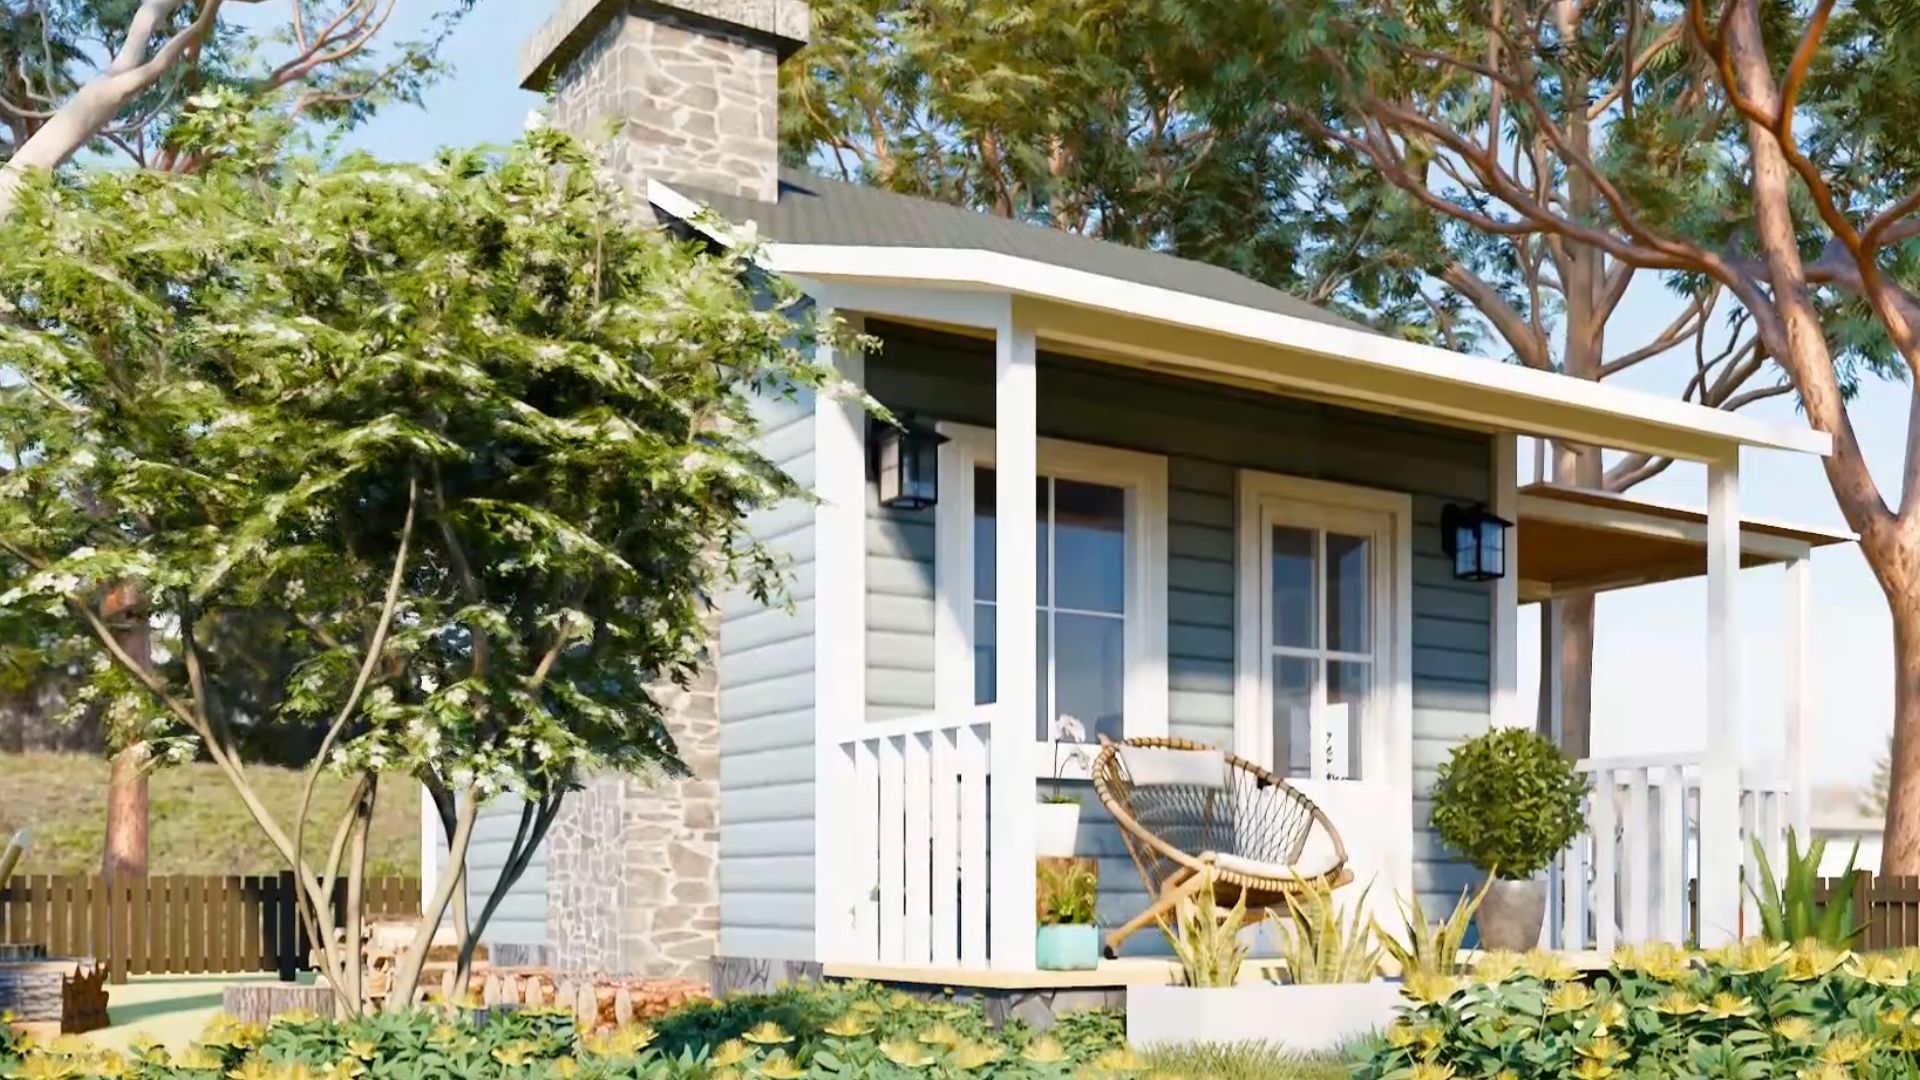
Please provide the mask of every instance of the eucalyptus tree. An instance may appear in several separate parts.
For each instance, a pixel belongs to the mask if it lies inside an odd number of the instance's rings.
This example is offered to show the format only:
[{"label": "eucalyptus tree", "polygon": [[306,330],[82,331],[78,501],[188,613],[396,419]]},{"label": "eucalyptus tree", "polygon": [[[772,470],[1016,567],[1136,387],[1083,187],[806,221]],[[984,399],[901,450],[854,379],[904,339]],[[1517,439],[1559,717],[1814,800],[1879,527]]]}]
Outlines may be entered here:
[{"label": "eucalyptus tree", "polygon": [[1356,156],[1422,204],[1493,242],[1547,250],[1568,266],[1562,281],[1570,305],[1606,302],[1636,271],[1669,274],[1700,297],[1720,293],[1738,308],[1752,342],[1696,369],[1695,380],[1712,384],[1762,359],[1784,372],[1811,424],[1835,441],[1824,467],[1838,503],[1887,599],[1893,625],[1895,730],[1885,872],[1920,873],[1920,483],[1920,424],[1910,423],[1898,492],[1884,492],[1869,469],[1850,415],[1850,393],[1868,371],[1912,381],[1920,353],[1915,241],[1920,235],[1920,130],[1910,121],[1920,100],[1920,10],[1909,0],[1821,0],[1790,4],[1694,0],[1313,0],[1280,8],[1296,41],[1297,63],[1269,71],[1276,96],[1334,147]]},{"label": "eucalyptus tree", "polygon": [[[170,756],[213,760],[296,875],[302,909],[345,1004],[365,1005],[357,942],[368,833],[376,800],[425,782],[452,821],[449,862],[392,992],[407,1001],[432,936],[460,883],[481,806],[507,792],[524,803],[502,877],[462,935],[462,964],[584,770],[685,772],[663,717],[662,688],[688,684],[699,665],[707,600],[726,587],[773,599],[785,585],[783,565],[743,529],[747,513],[806,493],[756,450],[751,395],[833,391],[809,350],[817,329],[791,294],[747,277],[749,253],[711,252],[646,225],[595,161],[561,134],[539,129],[502,152],[446,152],[428,166],[221,158],[196,175],[105,169],[28,179],[14,225],[0,235],[0,362],[20,375],[0,388],[0,455],[15,464],[0,483],[0,620],[31,623],[82,658],[79,694],[120,717],[120,730]],[[236,684],[254,685],[253,646],[234,627],[272,634],[292,664],[264,722],[324,729],[307,767],[306,799],[292,816],[270,810],[255,791],[232,709]],[[326,769],[345,775],[354,794],[338,821],[311,821],[314,781]],[[150,661],[125,645],[134,624],[152,636]],[[127,588],[145,597],[138,614],[104,603]],[[327,900],[342,881],[349,902],[339,923]]]}]

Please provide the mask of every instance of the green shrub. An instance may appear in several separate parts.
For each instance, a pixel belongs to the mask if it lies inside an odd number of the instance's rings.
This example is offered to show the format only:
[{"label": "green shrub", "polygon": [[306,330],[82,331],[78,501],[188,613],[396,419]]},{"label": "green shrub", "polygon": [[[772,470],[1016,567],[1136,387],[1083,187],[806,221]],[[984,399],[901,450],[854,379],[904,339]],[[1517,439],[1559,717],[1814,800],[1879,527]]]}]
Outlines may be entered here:
[{"label": "green shrub", "polygon": [[1287,915],[1273,909],[1268,917],[1279,954],[1286,963],[1290,980],[1296,984],[1355,983],[1370,981],[1378,971],[1383,952],[1366,914],[1370,884],[1361,891],[1344,920],[1324,877],[1304,883],[1299,895],[1286,894]]},{"label": "green shrub", "polygon": [[1410,1005],[1356,1069],[1355,1080],[1430,1080],[1503,1077],[1507,1080],[1613,1080],[1682,1078],[1907,1080],[1920,1073],[1920,952],[1858,956],[1810,941],[1794,947],[1755,941],[1702,955],[1665,944],[1618,951],[1610,968],[1587,986],[1561,958],[1548,953],[1491,955],[1469,979],[1417,976],[1406,983]]},{"label": "green shrub", "polygon": [[1784,880],[1777,880],[1766,851],[1758,837],[1753,840],[1759,875],[1758,885],[1748,884],[1761,920],[1763,937],[1776,942],[1796,943],[1810,938],[1832,947],[1847,947],[1860,932],[1853,922],[1852,899],[1855,883],[1853,872],[1860,845],[1856,841],[1845,871],[1829,897],[1824,901],[1815,899],[1826,842],[1825,838],[1815,837],[1804,857],[1799,851],[1797,833],[1791,827],[1788,831]]},{"label": "green shrub", "polygon": [[1177,1077],[1186,1080],[1347,1080],[1350,1070],[1347,1055],[1305,1057],[1289,1053],[1268,1042],[1200,1043],[1158,1047],[1143,1053],[1153,1077]]},{"label": "green shrub", "polygon": [[[219,1020],[187,1051],[138,1050],[126,1055],[97,1048],[81,1036],[64,1036],[44,1046],[22,1046],[0,1029],[0,1077],[22,1080],[628,1080],[956,1080],[1136,1080],[1146,1064],[1125,1049],[1123,1022],[1112,1012],[1065,1016],[1051,1035],[1038,1036],[1016,1020],[995,1032],[977,1007],[948,1000],[929,1002],[882,988],[858,984],[737,997],[681,1010],[653,1028],[637,1026],[612,1034],[582,1035],[564,1010],[540,1009],[506,1012],[482,1021],[470,1012],[449,1020],[431,1011],[386,1014],[343,1023],[311,1017],[283,1017],[265,1028]],[[663,1031],[674,1031],[679,1045],[670,1047]]]},{"label": "green shrub", "polygon": [[1038,869],[1039,880],[1036,892],[1038,903],[1038,921],[1040,925],[1095,925],[1099,878],[1090,865],[1072,860],[1040,865]]},{"label": "green shrub", "polygon": [[1511,880],[1527,879],[1541,871],[1586,827],[1580,804],[1588,789],[1587,781],[1573,770],[1571,761],[1548,740],[1528,729],[1500,728],[1456,746],[1440,768],[1432,793],[1432,823],[1443,841],[1479,868]]}]

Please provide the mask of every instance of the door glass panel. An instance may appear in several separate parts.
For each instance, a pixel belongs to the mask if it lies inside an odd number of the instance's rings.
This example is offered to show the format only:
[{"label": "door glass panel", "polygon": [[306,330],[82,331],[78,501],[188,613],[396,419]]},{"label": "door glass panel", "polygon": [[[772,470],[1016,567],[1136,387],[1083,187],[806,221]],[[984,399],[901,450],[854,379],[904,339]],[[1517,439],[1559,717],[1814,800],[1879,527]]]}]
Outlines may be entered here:
[{"label": "door glass panel", "polygon": [[1338,779],[1362,779],[1362,726],[1371,692],[1373,667],[1371,663],[1348,661],[1330,661],[1327,666],[1327,708],[1322,730],[1316,733],[1316,752],[1321,756],[1326,777]]},{"label": "door glass panel", "polygon": [[1317,661],[1295,657],[1278,656],[1272,660],[1273,693],[1272,739],[1274,770],[1285,777],[1296,778],[1309,776],[1310,718]]},{"label": "door glass panel", "polygon": [[1314,639],[1315,575],[1314,570],[1316,535],[1313,531],[1277,526],[1272,529],[1272,629],[1274,645],[1309,648],[1318,644]]},{"label": "door glass panel", "polygon": [[996,606],[991,603],[975,603],[973,609],[974,704],[987,704],[996,700],[997,675],[996,664]]},{"label": "door glass panel", "polygon": [[[1125,491],[1119,487],[1066,480],[1054,481],[1054,523],[1056,532],[1053,568],[1058,580],[1053,605],[1065,609],[1119,613],[1124,610],[1126,576],[1125,567]],[[1041,597],[1048,595],[1043,584]]]},{"label": "door glass panel", "polygon": [[1103,735],[1115,740],[1122,738],[1125,665],[1123,619],[1114,617],[1059,613],[1054,616],[1056,647],[1054,686],[1058,714],[1072,715],[1082,722],[1089,742]]},{"label": "door glass panel", "polygon": [[1370,583],[1370,542],[1368,538],[1328,532],[1326,540],[1327,643],[1331,650],[1349,653],[1370,653],[1369,629]]}]

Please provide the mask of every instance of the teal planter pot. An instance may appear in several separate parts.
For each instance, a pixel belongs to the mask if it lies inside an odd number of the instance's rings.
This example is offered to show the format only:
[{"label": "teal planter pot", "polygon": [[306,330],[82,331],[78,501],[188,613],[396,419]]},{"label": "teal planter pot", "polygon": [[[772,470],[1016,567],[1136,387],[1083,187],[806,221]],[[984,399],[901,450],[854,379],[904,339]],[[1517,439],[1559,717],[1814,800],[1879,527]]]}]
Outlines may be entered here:
[{"label": "teal planter pot", "polygon": [[1100,954],[1098,927],[1093,925],[1048,925],[1038,927],[1036,945],[1036,964],[1040,970],[1091,970],[1097,968]]}]

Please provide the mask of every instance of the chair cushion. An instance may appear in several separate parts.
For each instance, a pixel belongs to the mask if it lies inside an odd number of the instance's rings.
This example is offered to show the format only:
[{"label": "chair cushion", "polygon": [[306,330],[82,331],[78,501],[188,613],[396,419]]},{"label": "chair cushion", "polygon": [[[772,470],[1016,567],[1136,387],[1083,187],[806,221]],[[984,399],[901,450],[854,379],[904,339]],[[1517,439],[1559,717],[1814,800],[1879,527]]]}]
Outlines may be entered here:
[{"label": "chair cushion", "polygon": [[[1340,863],[1329,841],[1316,845],[1311,835],[1298,861],[1291,864],[1274,863],[1228,854],[1216,854],[1215,863],[1222,869],[1248,876],[1286,881],[1298,877],[1304,880],[1320,877],[1333,871]],[[1323,835],[1322,830],[1315,829],[1314,833]]]},{"label": "chair cushion", "polygon": [[1225,790],[1228,784],[1228,770],[1225,753],[1216,749],[1189,750],[1160,747],[1148,747],[1120,744],[1118,754],[1128,782],[1133,787],[1167,786],[1186,786]]}]

